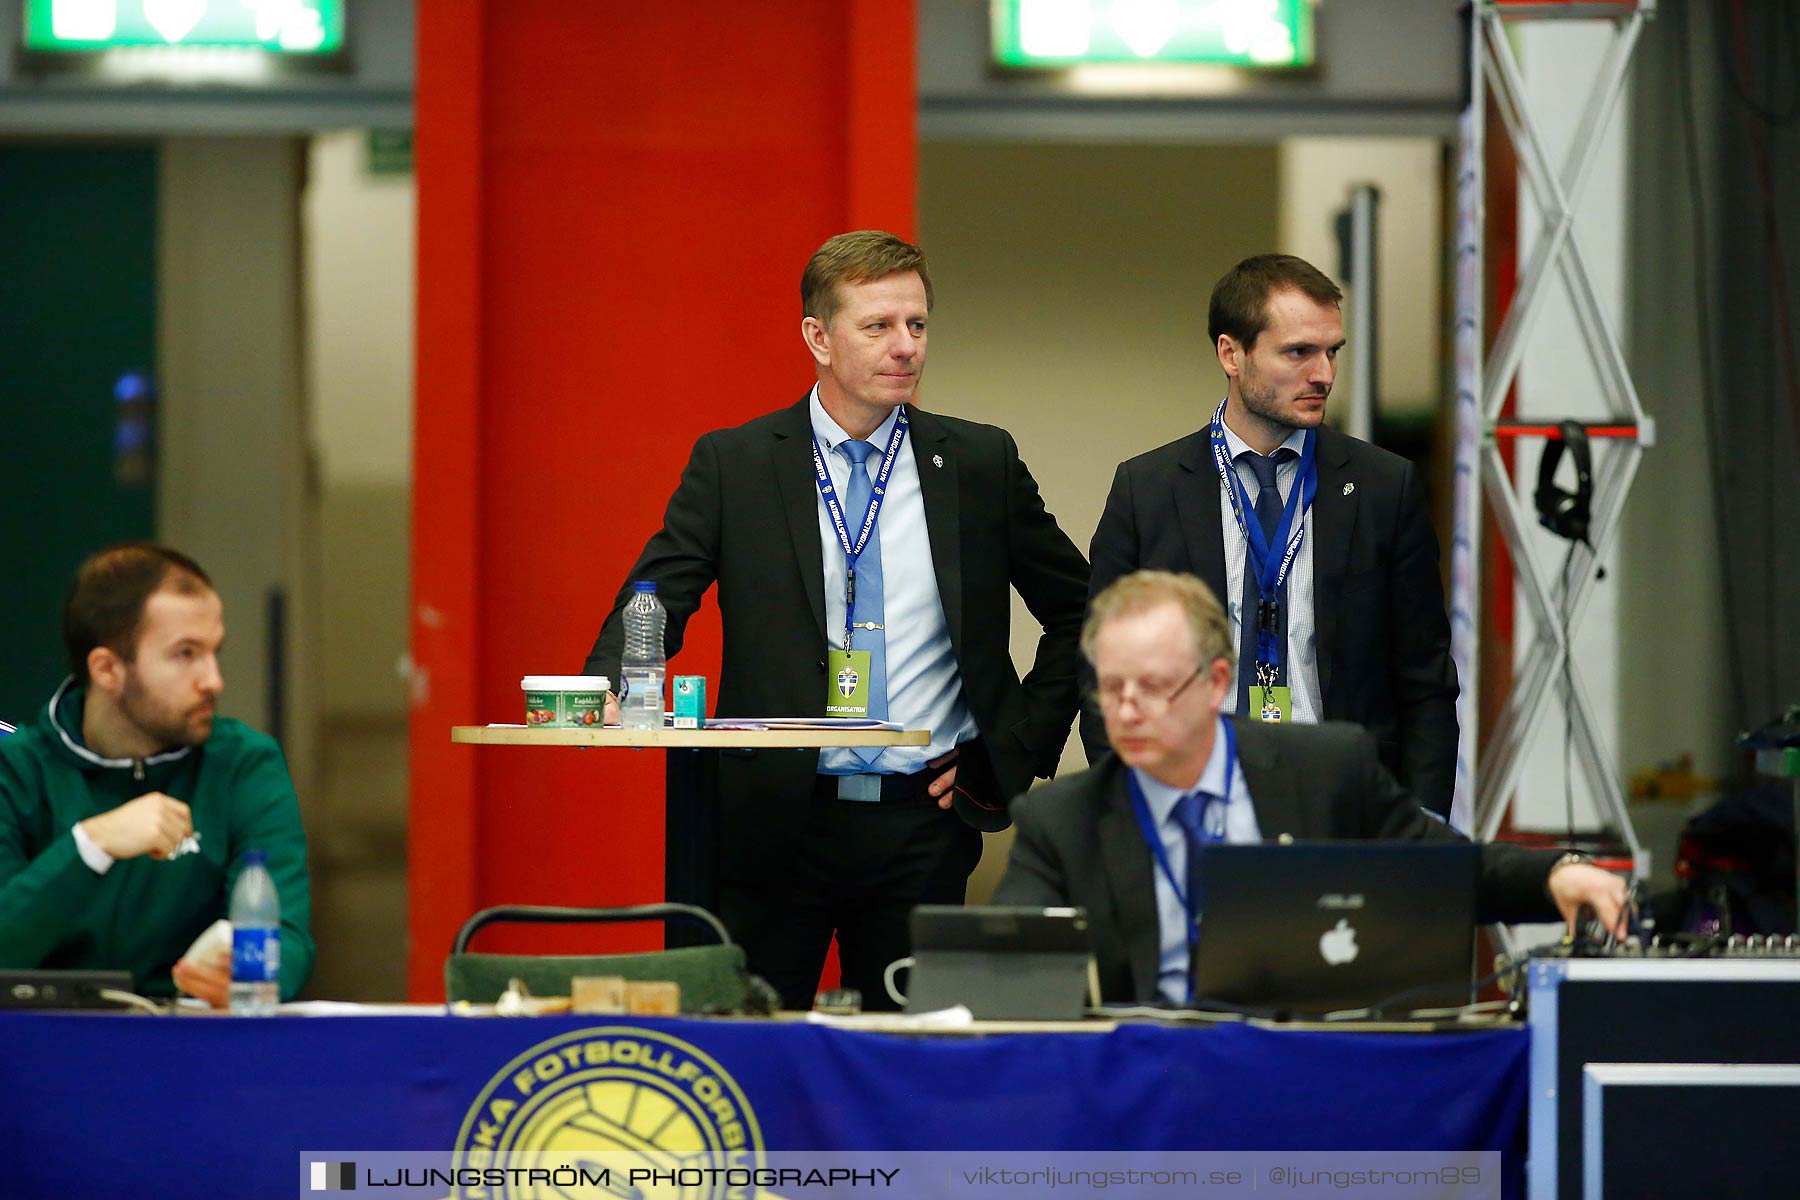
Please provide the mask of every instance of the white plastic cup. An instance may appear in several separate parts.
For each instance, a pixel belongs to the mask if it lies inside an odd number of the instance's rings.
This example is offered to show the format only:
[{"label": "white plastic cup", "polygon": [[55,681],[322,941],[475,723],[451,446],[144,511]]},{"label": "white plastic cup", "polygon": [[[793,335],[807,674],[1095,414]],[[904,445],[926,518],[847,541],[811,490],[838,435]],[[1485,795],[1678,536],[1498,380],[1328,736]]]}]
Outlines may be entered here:
[{"label": "white plastic cup", "polygon": [[604,704],[612,683],[606,676],[583,676],[529,675],[522,678],[521,685],[525,695],[525,724],[532,728],[598,728],[604,724]]}]

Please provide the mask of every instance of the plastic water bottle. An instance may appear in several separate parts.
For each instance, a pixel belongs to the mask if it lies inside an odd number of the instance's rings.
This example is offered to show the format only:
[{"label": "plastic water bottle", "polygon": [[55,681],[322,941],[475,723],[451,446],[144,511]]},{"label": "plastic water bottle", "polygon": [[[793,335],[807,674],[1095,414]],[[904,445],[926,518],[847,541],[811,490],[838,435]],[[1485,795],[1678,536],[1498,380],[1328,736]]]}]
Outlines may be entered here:
[{"label": "plastic water bottle", "polygon": [[666,660],[664,646],[666,611],[658,599],[654,581],[634,582],[635,595],[622,612],[625,636],[621,670],[625,693],[621,701],[621,722],[625,729],[662,729],[664,722]]},{"label": "plastic water bottle", "polygon": [[244,853],[244,864],[230,896],[229,912],[233,942],[228,1008],[235,1015],[266,1015],[274,1012],[279,1001],[280,929],[279,897],[267,867],[265,852],[253,849]]}]

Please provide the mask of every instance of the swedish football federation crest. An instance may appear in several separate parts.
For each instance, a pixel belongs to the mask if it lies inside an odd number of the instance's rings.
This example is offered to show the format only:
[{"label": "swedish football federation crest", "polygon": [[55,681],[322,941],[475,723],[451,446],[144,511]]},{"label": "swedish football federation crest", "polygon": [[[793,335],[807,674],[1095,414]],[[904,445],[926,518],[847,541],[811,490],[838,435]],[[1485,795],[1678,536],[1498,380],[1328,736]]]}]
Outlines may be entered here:
[{"label": "swedish football federation crest", "polygon": [[1259,720],[1269,723],[1278,723],[1292,719],[1292,694],[1290,688],[1285,686],[1252,686],[1249,690],[1249,711],[1256,713]]},{"label": "swedish football federation crest", "polygon": [[[614,1175],[637,1164],[659,1171],[697,1167],[758,1169],[766,1164],[764,1148],[756,1117],[738,1084],[713,1058],[686,1042],[653,1029],[611,1026],[587,1028],[537,1044],[498,1070],[469,1109],[456,1139],[454,1167],[482,1169],[495,1163],[497,1154],[516,1167],[530,1167],[534,1160],[565,1162],[584,1160],[610,1166]],[[536,1187],[483,1186],[460,1194],[502,1200],[542,1200],[566,1194]],[[697,1200],[758,1193],[722,1186],[680,1187],[666,1194]],[[602,1194],[632,1194],[622,1188]]]},{"label": "swedish football federation crest", "polygon": [[831,649],[828,653],[825,673],[824,706],[825,715],[834,717],[867,718],[869,714],[869,690],[871,675],[871,652],[867,650],[847,650]]}]

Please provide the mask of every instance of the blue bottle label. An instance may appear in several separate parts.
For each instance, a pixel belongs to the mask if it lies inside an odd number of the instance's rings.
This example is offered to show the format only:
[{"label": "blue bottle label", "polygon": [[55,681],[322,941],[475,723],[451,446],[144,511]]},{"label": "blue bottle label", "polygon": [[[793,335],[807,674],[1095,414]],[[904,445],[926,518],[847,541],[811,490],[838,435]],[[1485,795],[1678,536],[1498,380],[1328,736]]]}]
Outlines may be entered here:
[{"label": "blue bottle label", "polygon": [[279,975],[280,945],[278,931],[261,928],[234,929],[231,978],[235,982],[277,982]]}]

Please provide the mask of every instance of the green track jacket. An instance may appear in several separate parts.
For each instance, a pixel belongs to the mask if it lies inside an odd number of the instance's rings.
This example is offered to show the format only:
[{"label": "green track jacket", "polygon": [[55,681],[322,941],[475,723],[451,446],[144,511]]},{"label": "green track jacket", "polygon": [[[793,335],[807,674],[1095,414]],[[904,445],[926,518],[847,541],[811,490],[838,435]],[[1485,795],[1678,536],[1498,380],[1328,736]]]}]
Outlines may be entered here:
[{"label": "green track jacket", "polygon": [[[224,915],[244,850],[262,848],[279,895],[281,912],[281,998],[292,999],[310,976],[316,951],[309,932],[310,898],[304,837],[296,795],[280,749],[272,739],[231,718],[216,718],[207,742],[136,760],[105,759],[82,744],[84,690],[66,681],[30,725],[0,739],[0,968],[129,969],[140,993],[173,996],[170,967],[209,924]],[[73,825],[154,790],[188,803],[200,849],[163,862],[143,856],[115,862],[103,876],[82,861],[72,834]]]}]

